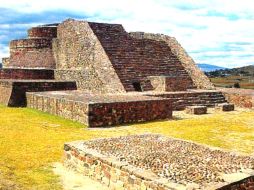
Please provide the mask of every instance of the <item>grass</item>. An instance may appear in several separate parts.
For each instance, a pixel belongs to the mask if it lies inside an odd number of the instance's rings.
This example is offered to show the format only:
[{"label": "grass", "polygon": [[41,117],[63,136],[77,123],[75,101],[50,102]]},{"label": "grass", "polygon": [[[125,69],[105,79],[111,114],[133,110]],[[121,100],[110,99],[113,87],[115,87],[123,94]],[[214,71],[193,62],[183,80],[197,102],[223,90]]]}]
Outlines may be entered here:
[{"label": "grass", "polygon": [[[76,140],[83,140],[101,137],[112,137],[131,134],[154,133],[158,133],[173,137],[189,140],[208,145],[249,154],[254,153],[254,111],[244,111],[244,110],[227,113],[217,112],[200,116],[190,116],[178,111],[173,121],[153,122],[132,125],[114,128],[100,129],[89,129],[78,123],[67,120],[41,112],[26,108],[9,108],[0,106],[0,164],[0,178],[13,182],[21,188],[28,189],[62,189],[58,177],[53,174],[51,168],[52,163],[61,161],[61,157],[63,152],[63,146],[64,142]],[[1,188],[1,179],[0,181],[0,190]]]},{"label": "grass", "polygon": [[235,83],[239,83],[241,88],[250,89],[254,89],[254,79],[253,77],[241,76],[228,76],[226,77],[220,77],[210,78],[212,83],[216,84],[215,85],[215,86],[222,87],[226,87],[231,86],[233,87]]}]

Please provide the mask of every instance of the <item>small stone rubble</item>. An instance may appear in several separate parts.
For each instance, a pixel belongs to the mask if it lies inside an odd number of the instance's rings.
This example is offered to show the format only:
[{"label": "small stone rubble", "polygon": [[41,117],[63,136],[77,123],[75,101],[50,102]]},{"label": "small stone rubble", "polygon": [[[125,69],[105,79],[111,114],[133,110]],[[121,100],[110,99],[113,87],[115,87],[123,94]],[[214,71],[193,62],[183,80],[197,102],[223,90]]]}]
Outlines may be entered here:
[{"label": "small stone rubble", "polygon": [[165,178],[174,183],[185,185],[192,183],[197,184],[202,187],[211,187],[211,185],[225,182],[223,176],[230,174],[241,173],[247,171],[253,171],[254,167],[254,158],[250,157],[222,151],[223,150],[213,149],[189,142],[164,137],[160,135],[137,135],[135,136],[130,136],[115,138],[93,140],[93,141],[84,141],[85,148],[93,149],[106,156],[111,157],[115,157],[121,161],[125,161],[129,164],[139,168],[151,171],[160,177]]}]

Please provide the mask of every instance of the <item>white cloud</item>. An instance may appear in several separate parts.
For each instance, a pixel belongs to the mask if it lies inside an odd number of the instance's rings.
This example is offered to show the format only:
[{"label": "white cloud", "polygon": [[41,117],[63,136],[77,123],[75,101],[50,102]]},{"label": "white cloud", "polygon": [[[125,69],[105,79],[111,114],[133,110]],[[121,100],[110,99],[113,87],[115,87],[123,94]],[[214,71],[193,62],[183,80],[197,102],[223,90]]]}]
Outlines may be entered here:
[{"label": "white cloud", "polygon": [[[70,1],[54,0],[45,0],[41,1],[29,0],[0,0],[0,8],[8,8],[23,13],[29,13],[29,14],[47,11],[54,11],[63,10],[77,13],[88,16],[90,21],[95,21],[117,23],[123,24],[127,31],[141,31],[159,33],[165,33],[171,36],[175,36],[178,40],[188,52],[193,52],[197,51],[201,53],[190,53],[194,58],[196,62],[201,62],[205,63],[231,67],[236,65],[238,66],[250,64],[253,60],[253,56],[248,56],[244,57],[244,55],[254,55],[254,38],[253,34],[254,30],[253,20],[254,16],[254,8],[252,0],[194,0],[136,0],[130,0],[126,1],[112,0],[105,1],[99,0],[74,0]],[[249,45],[236,44],[237,47],[241,47],[241,51],[231,51],[227,48],[223,49],[223,45],[230,42],[249,42]],[[218,57],[212,57],[214,56],[210,49],[218,49]],[[0,35],[1,33],[1,27],[5,27],[0,25]]]}]

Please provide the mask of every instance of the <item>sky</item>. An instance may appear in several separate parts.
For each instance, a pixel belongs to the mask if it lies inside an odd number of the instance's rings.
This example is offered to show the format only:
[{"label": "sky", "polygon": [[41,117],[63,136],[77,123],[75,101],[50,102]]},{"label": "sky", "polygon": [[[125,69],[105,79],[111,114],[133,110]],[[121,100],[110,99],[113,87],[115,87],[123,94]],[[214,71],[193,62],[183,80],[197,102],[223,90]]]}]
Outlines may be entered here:
[{"label": "sky", "polygon": [[68,18],[80,19],[97,22],[117,23],[122,24],[127,31],[141,31],[155,33],[163,33],[176,38],[197,63],[202,63],[231,68],[254,64],[254,0],[127,0],[73,0],[69,1],[65,0],[0,0],[0,58],[8,56],[9,53],[8,44],[10,40],[15,39],[25,38],[27,29],[37,25],[60,22]]}]

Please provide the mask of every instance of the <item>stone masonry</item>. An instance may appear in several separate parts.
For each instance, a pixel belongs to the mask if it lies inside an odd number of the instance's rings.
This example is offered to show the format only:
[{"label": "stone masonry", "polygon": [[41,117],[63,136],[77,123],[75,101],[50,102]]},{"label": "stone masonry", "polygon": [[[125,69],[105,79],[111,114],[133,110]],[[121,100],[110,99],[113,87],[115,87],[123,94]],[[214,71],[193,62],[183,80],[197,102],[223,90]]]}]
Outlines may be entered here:
[{"label": "stone masonry", "polygon": [[[0,71],[0,88],[1,92],[0,103],[11,106],[27,106],[87,124],[88,126],[95,127],[164,119],[171,119],[173,110],[181,110],[188,106],[214,106],[218,103],[226,103],[225,97],[220,92],[215,90],[207,77],[198,68],[192,59],[175,39],[166,35],[135,32],[129,33],[119,24],[96,23],[79,20],[68,19],[61,23],[37,26],[29,29],[25,39],[11,40],[10,45],[10,57],[3,59],[3,67]],[[81,117],[74,117],[71,113],[77,104]],[[59,108],[50,104],[51,100],[59,103]],[[126,101],[119,101],[119,97],[126,97]],[[98,97],[95,101],[86,97]],[[54,96],[58,93],[66,94],[63,96]],[[91,111],[86,112],[87,105]],[[78,103],[74,97],[78,95]],[[51,110],[61,109],[57,112]],[[65,91],[60,93],[56,91]]]},{"label": "stone masonry", "polygon": [[147,190],[178,190],[182,189],[191,190],[248,190],[252,190],[254,183],[254,156],[246,156],[200,145],[195,143],[166,137],[159,135],[145,134],[147,135],[140,135],[124,136],[116,138],[98,139],[87,141],[82,141],[67,143],[64,146],[64,161],[65,165],[85,175],[106,185],[113,190],[134,190],[138,189]]}]

